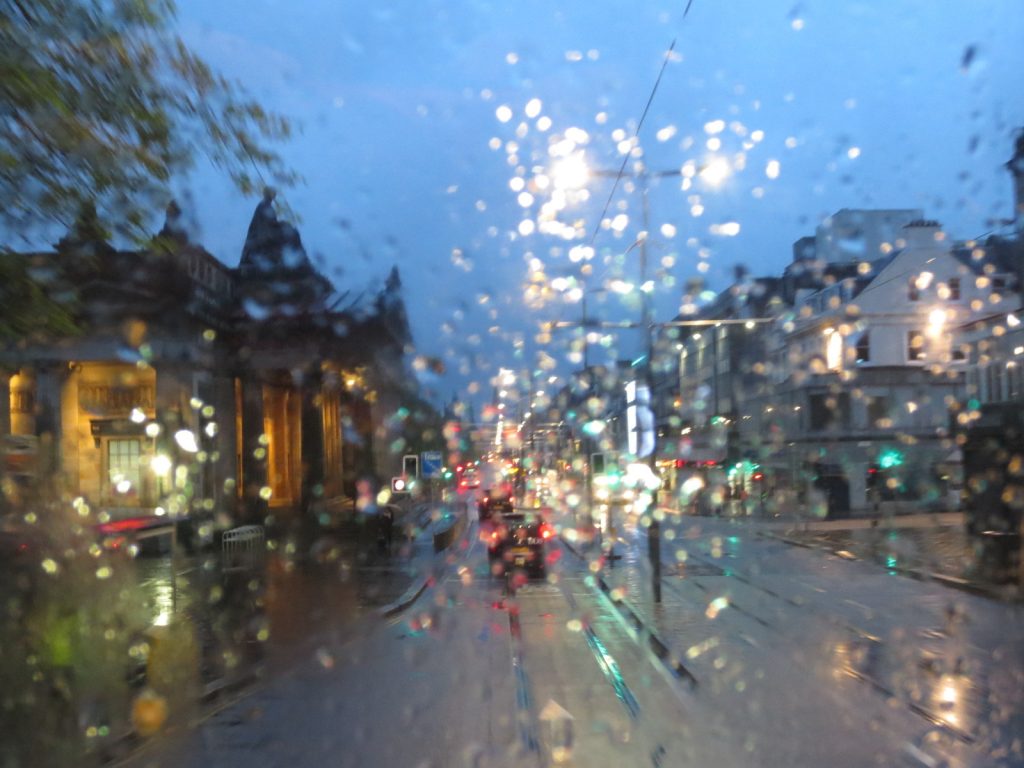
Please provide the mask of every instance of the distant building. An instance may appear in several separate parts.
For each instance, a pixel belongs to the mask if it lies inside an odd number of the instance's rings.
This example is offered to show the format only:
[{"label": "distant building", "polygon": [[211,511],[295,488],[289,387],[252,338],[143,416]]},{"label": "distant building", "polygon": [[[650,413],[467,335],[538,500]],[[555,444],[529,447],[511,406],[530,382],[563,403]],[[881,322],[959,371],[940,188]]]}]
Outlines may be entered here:
[{"label": "distant building", "polygon": [[[829,261],[811,257],[807,238],[794,245],[794,261],[780,278],[742,278],[677,329],[674,356],[662,349],[661,358],[677,360],[678,387],[659,401],[659,454],[667,470],[672,459],[685,470],[710,466],[731,468],[736,493],[752,492],[749,477],[761,477],[760,489],[771,488],[766,510],[808,505],[815,491],[834,512],[902,499],[947,504],[947,465],[955,449],[955,424],[974,374],[967,371],[978,353],[963,331],[1019,305],[1013,260],[993,250],[952,243],[936,222],[920,219],[906,223],[892,238],[894,245],[871,260]],[[1004,375],[1005,387],[1019,380]]]},{"label": "distant building", "polygon": [[1013,182],[1013,235],[991,235],[983,241],[960,244],[960,258],[965,261],[976,261],[989,265],[981,279],[992,294],[1004,297],[1004,301],[986,304],[987,312],[981,312],[958,329],[958,341],[968,352],[967,396],[974,402],[980,404],[1024,401],[1024,317],[1022,313],[1021,288],[1024,284],[1024,128],[1017,135],[1012,158],[1007,164]]},{"label": "distant building", "polygon": [[786,438],[786,451],[775,455],[776,471],[796,485],[828,474],[833,492],[845,497],[833,502],[845,508],[862,508],[884,499],[931,497],[937,503],[944,502],[938,469],[953,448],[953,420],[963,398],[968,354],[955,329],[1006,299],[990,290],[989,280],[1013,281],[1013,275],[994,271],[991,262],[972,259],[953,246],[935,222],[920,220],[905,226],[899,238],[904,247],[874,262],[863,262],[856,277],[846,277],[799,299],[776,327],[771,400],[750,411],[757,432],[777,427]]},{"label": "distant building", "polygon": [[1015,143],[1013,156],[1007,163],[1007,167],[1011,174],[1014,188],[1013,209],[1013,215],[1018,239],[1024,237],[1024,127],[1018,131]]},{"label": "distant building", "polygon": [[817,227],[813,242],[813,258],[826,263],[847,263],[859,261],[872,261],[885,255],[895,249],[903,247],[902,239],[903,229],[909,222],[925,218],[921,209],[841,209],[830,216]]}]

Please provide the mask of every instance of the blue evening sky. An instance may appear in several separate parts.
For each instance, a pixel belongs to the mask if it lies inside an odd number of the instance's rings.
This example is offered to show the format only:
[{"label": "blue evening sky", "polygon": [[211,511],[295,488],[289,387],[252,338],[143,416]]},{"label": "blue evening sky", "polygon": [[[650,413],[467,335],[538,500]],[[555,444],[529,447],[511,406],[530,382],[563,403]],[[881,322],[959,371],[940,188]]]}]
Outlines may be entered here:
[{"label": "blue evening sky", "polygon": [[[300,230],[309,253],[341,290],[377,288],[393,263],[400,267],[419,352],[444,358],[448,372],[427,382],[441,399],[487,381],[501,365],[525,370],[538,364],[538,321],[579,318],[579,307],[557,294],[582,274],[569,249],[594,242],[589,288],[639,279],[635,241],[642,222],[639,193],[620,185],[607,218],[623,214],[620,232],[596,228],[613,180],[591,176],[584,201],[578,191],[554,220],[577,239],[529,231],[551,193],[535,182],[552,164],[549,146],[568,135],[591,168],[617,169],[623,160],[619,142],[633,136],[671,40],[678,40],[636,144],[651,170],[688,170],[724,163],[730,174],[715,186],[698,174],[685,191],[676,177],[652,183],[650,194],[650,275],[655,281],[656,319],[669,319],[678,311],[683,284],[700,274],[714,290],[726,287],[734,265],[745,264],[756,274],[779,274],[791,258],[791,243],[840,207],[921,207],[959,240],[979,236],[1011,214],[1011,185],[1005,168],[1015,130],[1024,125],[1019,73],[1024,72],[1024,8],[1018,0],[843,2],[836,0],[696,0],[684,21],[685,0],[627,3],[602,0],[303,0],[179,0],[179,23],[185,41],[268,106],[297,120],[302,131],[283,152],[306,182],[285,197],[301,218]],[[237,263],[255,200],[242,199],[211,171],[200,167],[190,184],[203,243],[230,266]],[[608,316],[636,316],[636,306],[616,296],[601,307]],[[567,331],[545,350],[567,371]],[[636,340],[622,336],[606,355],[626,358],[636,351]],[[517,176],[533,197],[519,200]]]}]

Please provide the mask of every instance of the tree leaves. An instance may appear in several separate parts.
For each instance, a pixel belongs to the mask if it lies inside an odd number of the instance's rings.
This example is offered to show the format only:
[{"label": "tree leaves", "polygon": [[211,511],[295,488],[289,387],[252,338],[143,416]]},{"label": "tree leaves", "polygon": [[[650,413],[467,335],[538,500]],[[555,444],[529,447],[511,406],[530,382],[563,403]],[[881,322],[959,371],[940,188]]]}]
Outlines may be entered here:
[{"label": "tree leaves", "polygon": [[188,169],[200,153],[225,171],[245,194],[262,185],[289,186],[297,180],[270,145],[290,136],[290,123],[249,100],[241,88],[215,72],[173,33],[173,3],[161,0],[0,0],[0,226],[21,234],[54,222],[69,226],[83,203],[91,199],[119,234],[139,239],[146,219],[166,203],[168,182]]}]

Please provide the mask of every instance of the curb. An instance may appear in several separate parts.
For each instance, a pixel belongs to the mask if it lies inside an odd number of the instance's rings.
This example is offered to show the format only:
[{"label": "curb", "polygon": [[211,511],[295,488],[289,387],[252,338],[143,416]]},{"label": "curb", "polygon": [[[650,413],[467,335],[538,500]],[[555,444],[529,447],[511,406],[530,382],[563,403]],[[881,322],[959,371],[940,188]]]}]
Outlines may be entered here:
[{"label": "curb", "polygon": [[[1020,601],[1024,596],[1010,594],[1010,590],[1000,591],[996,586],[989,586],[951,575],[896,565],[885,568],[908,578],[923,582],[935,582],[945,587],[988,599],[1004,602]],[[780,541],[789,545],[839,556],[837,551],[831,547],[812,542],[802,541],[767,531],[760,531],[757,535]],[[845,558],[874,565],[878,564],[858,556],[842,556]]]},{"label": "curb", "polygon": [[[619,611],[636,636],[638,643],[643,644],[642,637],[647,637],[646,646],[674,677],[686,681],[692,689],[698,687],[698,680],[690,670],[680,661],[672,656],[669,646],[646,623],[635,608],[623,598],[615,596],[602,575],[597,574],[597,584],[601,592]],[[560,535],[560,541],[573,555],[582,560],[587,559],[571,544]]]},{"label": "curb", "polygon": [[423,577],[412,585],[401,597],[389,604],[381,607],[377,609],[378,615],[385,618],[390,618],[403,611],[418,600],[423,593],[433,582],[433,574]]},{"label": "curb", "polygon": [[[460,516],[463,521],[463,529],[458,537],[453,538],[445,548],[434,553],[433,562],[427,573],[417,578],[401,597],[391,603],[377,609],[377,615],[383,618],[391,618],[402,612],[418,600],[426,590],[436,582],[437,570],[437,556],[443,552],[449,551],[458,543],[466,540],[473,527],[468,519],[468,509],[462,511]],[[458,525],[458,520],[451,527]]]}]

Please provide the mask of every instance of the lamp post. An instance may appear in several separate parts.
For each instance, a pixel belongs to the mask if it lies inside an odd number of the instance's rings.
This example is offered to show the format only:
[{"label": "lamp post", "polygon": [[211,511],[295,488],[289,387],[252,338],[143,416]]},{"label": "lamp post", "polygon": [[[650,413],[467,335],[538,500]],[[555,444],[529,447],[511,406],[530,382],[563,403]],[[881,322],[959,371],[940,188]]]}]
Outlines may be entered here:
[{"label": "lamp post", "polygon": [[[639,260],[641,303],[640,323],[599,323],[598,327],[640,328],[644,335],[641,374],[646,392],[646,403],[641,397],[633,407],[645,407],[650,417],[652,440],[646,457],[652,474],[657,475],[657,430],[655,422],[653,361],[654,347],[654,324],[652,317],[651,293],[653,286],[648,280],[648,241],[650,229],[649,179],[685,176],[683,169],[649,171],[640,163],[635,164],[635,170],[627,170],[625,160],[620,170],[588,170],[580,155],[576,157],[570,182],[567,178],[563,186],[584,186],[589,175],[619,179],[625,176],[636,181],[641,191],[641,220],[642,230],[636,241],[626,250],[626,254],[639,245]],[[657,490],[648,527],[648,542],[652,571],[652,591],[656,603],[661,601],[660,522],[657,516]],[[727,162],[719,158],[704,164],[696,174],[713,186],[720,184],[729,174]],[[702,321],[676,321],[657,325],[663,327],[712,324]],[[584,302],[582,324],[586,335],[593,326],[587,316]],[[589,340],[584,336],[584,365],[589,365]],[[551,327],[570,327],[573,323],[553,323]],[[757,322],[766,322],[768,318],[757,318]],[[613,189],[609,202],[615,194]]]},{"label": "lamp post", "polygon": [[[638,401],[635,408],[646,407],[651,422],[652,440],[647,458],[652,475],[657,476],[657,430],[655,422],[654,405],[653,350],[654,345],[651,301],[650,294],[652,287],[647,280],[648,260],[648,241],[650,229],[650,211],[648,189],[649,178],[677,177],[683,174],[679,169],[651,172],[641,166],[637,172],[625,172],[595,171],[595,175],[620,177],[625,175],[637,180],[641,191],[642,230],[635,245],[639,244],[639,260],[641,303],[641,326],[644,336],[644,361],[641,369],[646,391],[646,403]],[[648,526],[648,546],[652,575],[652,588],[653,598],[656,603],[661,603],[661,569],[660,524],[658,517],[658,489],[653,489],[653,497]],[[639,451],[640,442],[638,438],[637,443]]]}]

